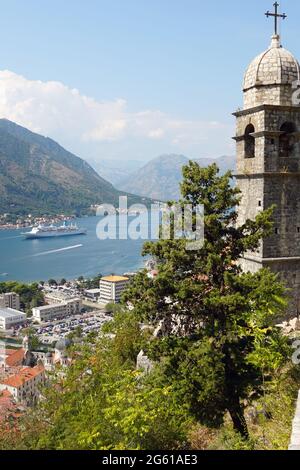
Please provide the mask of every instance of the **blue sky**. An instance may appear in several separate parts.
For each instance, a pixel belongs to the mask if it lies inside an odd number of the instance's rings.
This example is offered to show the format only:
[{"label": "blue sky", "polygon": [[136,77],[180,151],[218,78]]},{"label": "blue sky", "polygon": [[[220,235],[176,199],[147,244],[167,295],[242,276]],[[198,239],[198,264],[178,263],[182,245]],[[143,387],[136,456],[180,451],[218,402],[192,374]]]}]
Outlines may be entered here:
[{"label": "blue sky", "polygon": [[[248,63],[269,45],[274,21],[264,18],[264,12],[272,7],[273,0],[253,0],[249,2],[233,0],[208,2],[200,0],[11,0],[1,1],[0,30],[0,70],[5,71],[0,74],[0,114],[56,139],[73,151],[92,162],[98,159],[139,159],[148,160],[162,153],[182,153],[192,157],[218,156],[235,152],[230,138],[234,130],[234,120],[231,114],[242,102],[241,86],[243,74]],[[289,15],[282,25],[282,44],[300,58],[299,26],[300,4],[297,0],[282,0],[280,9]]]}]

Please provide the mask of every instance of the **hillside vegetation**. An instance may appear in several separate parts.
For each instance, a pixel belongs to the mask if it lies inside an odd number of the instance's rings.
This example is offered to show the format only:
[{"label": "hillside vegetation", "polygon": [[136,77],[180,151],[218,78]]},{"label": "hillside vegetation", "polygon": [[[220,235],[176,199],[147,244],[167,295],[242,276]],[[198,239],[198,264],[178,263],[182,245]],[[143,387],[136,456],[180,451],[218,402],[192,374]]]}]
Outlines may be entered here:
[{"label": "hillside vegetation", "polygon": [[[7,120],[0,120],[0,213],[12,213],[25,214],[29,212],[33,214],[66,212],[71,213],[79,213],[88,209],[90,205],[106,203],[117,205],[119,197],[122,193],[114,188],[112,184],[100,177],[87,162],[67,151],[53,140],[34,133]],[[129,196],[129,203],[141,202],[141,197]]]}]

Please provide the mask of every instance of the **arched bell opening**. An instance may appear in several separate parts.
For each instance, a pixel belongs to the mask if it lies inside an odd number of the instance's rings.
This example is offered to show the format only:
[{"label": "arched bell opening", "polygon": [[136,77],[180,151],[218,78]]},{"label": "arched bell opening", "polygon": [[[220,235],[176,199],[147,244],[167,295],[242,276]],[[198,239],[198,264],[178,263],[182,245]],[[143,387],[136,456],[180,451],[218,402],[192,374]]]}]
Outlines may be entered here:
[{"label": "arched bell opening", "polygon": [[255,139],[252,134],[254,134],[255,133],[255,129],[253,125],[254,124],[250,124],[246,127],[245,132],[245,158],[255,158]]}]

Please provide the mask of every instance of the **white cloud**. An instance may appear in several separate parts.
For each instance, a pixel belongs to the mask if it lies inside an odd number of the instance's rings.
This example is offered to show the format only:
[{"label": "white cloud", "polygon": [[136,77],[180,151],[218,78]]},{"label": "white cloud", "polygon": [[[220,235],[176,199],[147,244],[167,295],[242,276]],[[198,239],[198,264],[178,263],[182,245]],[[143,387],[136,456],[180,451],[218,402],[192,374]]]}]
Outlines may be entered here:
[{"label": "white cloud", "polygon": [[158,129],[154,129],[152,130],[148,133],[148,137],[152,139],[159,139],[163,138],[164,134],[165,134],[163,129],[159,128]]},{"label": "white cloud", "polygon": [[82,94],[76,89],[70,88],[59,82],[53,81],[46,82],[29,80],[10,71],[0,71],[0,117],[6,118],[26,127],[33,131],[50,136],[66,146],[70,145],[73,150],[81,148],[82,144],[118,142],[128,139],[135,140],[157,141],[162,140],[170,146],[185,148],[184,145],[196,145],[211,138],[219,131],[224,134],[224,130],[227,126],[217,122],[183,120],[177,119],[159,110],[146,110],[139,112],[130,112],[126,101],[122,99],[106,102],[101,102]]}]

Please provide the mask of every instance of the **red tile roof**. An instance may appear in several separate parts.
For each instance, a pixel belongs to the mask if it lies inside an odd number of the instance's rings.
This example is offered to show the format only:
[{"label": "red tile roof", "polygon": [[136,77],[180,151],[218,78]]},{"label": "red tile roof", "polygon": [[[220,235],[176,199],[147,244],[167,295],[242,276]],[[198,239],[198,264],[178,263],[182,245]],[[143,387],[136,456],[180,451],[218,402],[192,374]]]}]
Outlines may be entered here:
[{"label": "red tile roof", "polygon": [[6,351],[7,356],[9,356],[6,359],[6,365],[10,367],[21,365],[24,358],[25,350],[21,348],[22,349]]},{"label": "red tile roof", "polygon": [[40,366],[37,366],[33,368],[28,367],[21,370],[19,373],[12,376],[0,382],[3,385],[16,388],[20,388],[23,384],[29,381],[30,381],[44,372],[44,367]]}]

